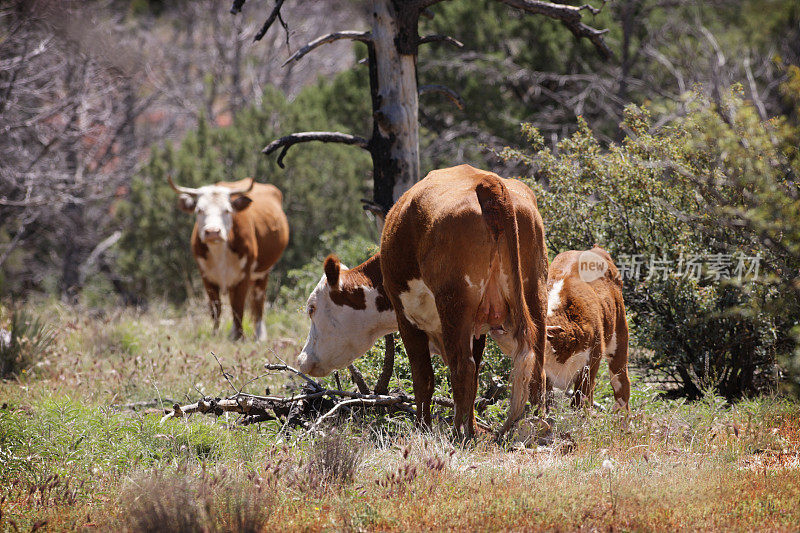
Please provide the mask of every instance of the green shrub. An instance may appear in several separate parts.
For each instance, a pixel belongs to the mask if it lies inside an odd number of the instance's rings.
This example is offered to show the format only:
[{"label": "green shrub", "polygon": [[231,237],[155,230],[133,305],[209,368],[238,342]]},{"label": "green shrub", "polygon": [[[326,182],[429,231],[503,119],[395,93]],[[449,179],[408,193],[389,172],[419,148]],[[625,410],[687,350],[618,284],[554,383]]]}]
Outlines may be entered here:
[{"label": "green shrub", "polygon": [[[622,143],[603,148],[584,122],[574,135],[561,141],[554,152],[545,148],[539,131],[529,126],[522,127],[534,149],[533,154],[507,149],[502,156],[522,159],[534,166],[535,174],[526,180],[538,194],[550,254],[599,244],[611,252],[623,274],[625,300],[634,343],[647,349],[639,362],[649,371],[676,383],[681,393],[698,399],[709,386],[728,398],[749,394],[774,382],[776,355],[788,355],[795,347],[791,336],[800,316],[800,301],[795,283],[800,261],[800,233],[795,222],[800,206],[796,182],[788,178],[797,170],[782,152],[781,139],[791,138],[783,121],[762,122],[752,107],[735,90],[718,105],[695,93],[688,115],[665,127],[653,128],[646,110],[630,105],[622,128],[628,133]],[[758,276],[746,269],[758,263]]]}]

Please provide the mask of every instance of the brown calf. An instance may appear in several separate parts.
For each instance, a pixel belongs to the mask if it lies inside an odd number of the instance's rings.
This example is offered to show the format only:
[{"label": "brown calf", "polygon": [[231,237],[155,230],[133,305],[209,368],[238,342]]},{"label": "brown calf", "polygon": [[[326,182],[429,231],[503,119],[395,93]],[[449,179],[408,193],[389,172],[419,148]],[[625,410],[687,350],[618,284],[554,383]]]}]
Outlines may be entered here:
[{"label": "brown calf", "polygon": [[547,284],[548,293],[547,310],[547,345],[545,355],[545,368],[549,388],[553,386],[565,390],[573,383],[573,406],[592,405],[595,380],[601,359],[606,356],[615,398],[615,409],[629,410],[630,384],[627,372],[628,348],[628,333],[620,275],[609,254],[598,246],[586,251],[566,251],[556,256],[550,266]]}]

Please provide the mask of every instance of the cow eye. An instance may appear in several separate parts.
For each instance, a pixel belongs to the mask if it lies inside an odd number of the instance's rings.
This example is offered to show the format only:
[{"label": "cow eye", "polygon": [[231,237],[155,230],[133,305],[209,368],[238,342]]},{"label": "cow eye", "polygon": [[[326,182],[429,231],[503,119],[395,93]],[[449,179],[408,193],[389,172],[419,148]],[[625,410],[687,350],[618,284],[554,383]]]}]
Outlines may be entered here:
[{"label": "cow eye", "polygon": [[309,305],[307,308],[308,314],[310,318],[313,314],[316,308],[314,305]]}]

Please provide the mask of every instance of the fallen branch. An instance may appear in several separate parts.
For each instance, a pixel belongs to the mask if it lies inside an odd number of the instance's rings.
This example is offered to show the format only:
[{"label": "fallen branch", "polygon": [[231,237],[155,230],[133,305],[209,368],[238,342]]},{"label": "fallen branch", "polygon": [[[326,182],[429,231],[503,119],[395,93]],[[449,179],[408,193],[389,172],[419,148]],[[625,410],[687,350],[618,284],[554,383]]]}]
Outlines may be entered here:
[{"label": "fallen branch", "polygon": [[[218,358],[214,356],[226,381],[236,391],[233,395],[223,398],[204,397],[194,403],[183,405],[176,403],[161,418],[160,424],[174,418],[181,418],[195,413],[221,415],[225,413],[236,413],[243,416],[236,423],[244,425],[270,420],[280,420],[285,419],[284,428],[290,426],[301,426],[309,432],[316,432],[325,421],[333,418],[343,411],[352,411],[354,407],[370,408],[375,407],[392,409],[412,416],[416,415],[415,398],[402,393],[396,394],[371,394],[366,384],[360,385],[360,392],[326,388],[316,381],[297,369],[285,363],[277,364],[268,363],[264,365],[266,370],[288,372],[304,380],[303,392],[287,397],[269,395],[261,396],[243,392],[235,387],[231,381],[232,376],[226,372]],[[432,397],[432,403],[443,407],[454,408],[454,401],[448,398]],[[487,431],[491,431],[491,427],[479,421],[478,426]],[[351,375],[364,377],[351,365]]]}]

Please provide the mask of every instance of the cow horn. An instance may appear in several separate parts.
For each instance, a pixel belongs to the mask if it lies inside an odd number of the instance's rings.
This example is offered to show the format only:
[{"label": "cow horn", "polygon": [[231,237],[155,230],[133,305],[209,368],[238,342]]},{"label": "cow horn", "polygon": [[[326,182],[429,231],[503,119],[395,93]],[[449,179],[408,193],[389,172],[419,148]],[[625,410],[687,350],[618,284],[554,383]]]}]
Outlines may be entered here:
[{"label": "cow horn", "polygon": [[231,195],[240,194],[245,194],[249,192],[253,187],[255,183],[255,179],[254,178],[250,178],[250,182],[249,186],[243,188],[233,189],[230,192]]},{"label": "cow horn", "polygon": [[173,182],[171,174],[167,174],[167,179],[172,189],[176,192],[180,194],[187,194],[195,196],[199,194],[199,189],[186,187],[178,186]]}]

